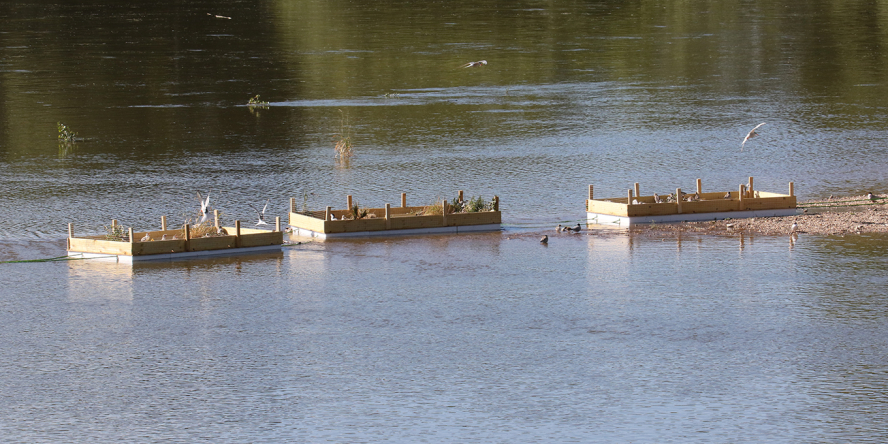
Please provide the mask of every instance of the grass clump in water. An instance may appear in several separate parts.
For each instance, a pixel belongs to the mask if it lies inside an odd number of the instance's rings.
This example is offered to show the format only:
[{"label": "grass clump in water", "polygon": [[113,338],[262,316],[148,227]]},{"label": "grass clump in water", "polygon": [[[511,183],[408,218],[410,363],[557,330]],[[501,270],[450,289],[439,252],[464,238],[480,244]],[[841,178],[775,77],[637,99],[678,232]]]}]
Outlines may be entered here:
[{"label": "grass clump in water", "polygon": [[348,162],[354,154],[354,148],[350,136],[350,128],[348,120],[348,115],[339,110],[341,114],[340,119],[340,132],[334,145],[335,158],[342,163],[347,164]]}]

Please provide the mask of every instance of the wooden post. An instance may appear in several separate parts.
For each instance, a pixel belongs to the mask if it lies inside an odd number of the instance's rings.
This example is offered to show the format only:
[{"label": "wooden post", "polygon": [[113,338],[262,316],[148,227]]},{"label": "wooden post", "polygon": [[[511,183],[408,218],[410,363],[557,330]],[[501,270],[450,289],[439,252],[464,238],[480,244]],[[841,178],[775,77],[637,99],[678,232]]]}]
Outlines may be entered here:
[{"label": "wooden post", "polygon": [[401,193],[401,206],[402,208],[406,208],[406,193]]},{"label": "wooden post", "polygon": [[640,187],[638,182],[634,183],[634,193],[636,197],[640,196]]},{"label": "wooden post", "polygon": [[291,213],[295,213],[296,211],[296,202],[294,197],[291,197],[290,200],[290,207],[289,212]]},{"label": "wooden post", "polygon": [[217,209],[214,209],[214,224],[215,228],[219,229],[219,213]]},{"label": "wooden post", "polygon": [[112,219],[111,224],[112,230],[116,229],[117,225],[118,225],[118,221],[116,219]]},{"label": "wooden post", "polygon": [[165,214],[164,216],[161,216],[161,225],[162,231],[166,231],[167,229],[167,222]]},{"label": "wooden post", "polygon": [[129,226],[128,231],[129,239],[129,243],[134,243],[134,237],[133,228]]},{"label": "wooden post", "polygon": [[458,193],[458,200],[463,202],[464,196],[463,190],[459,190]]},{"label": "wooden post", "polygon": [[594,200],[593,185],[590,184],[588,187],[588,199],[590,200]]},{"label": "wooden post", "polygon": [[235,223],[235,247],[239,248],[241,243],[241,225],[239,220],[236,220]]},{"label": "wooden post", "polygon": [[747,194],[748,192],[748,197],[754,197],[753,181],[753,177],[751,175],[749,178],[748,187]]},{"label": "wooden post", "polygon": [[281,230],[280,216],[276,216],[275,221],[275,232],[280,232]]},{"label": "wooden post", "polygon": [[680,214],[682,213],[682,209],[681,207],[682,203],[681,188],[677,188],[675,194],[676,197],[677,213]]},{"label": "wooden post", "polygon": [[794,196],[794,182],[789,182],[789,196]]},{"label": "wooden post", "polygon": [[494,211],[498,212],[499,210],[499,200],[498,196],[495,195],[494,198]]},{"label": "wooden post", "polygon": [[352,195],[347,195],[347,209],[350,210],[352,209],[353,203]]},{"label": "wooden post", "polygon": [[742,184],[740,184],[738,190],[738,200],[742,202],[745,196],[744,197],[745,191],[745,186]]},{"label": "wooden post", "polygon": [[633,191],[632,189],[629,189],[627,193],[627,205],[632,205]]},{"label": "wooden post", "polygon": [[696,185],[697,191],[696,191],[698,195],[702,195],[702,182],[700,178],[699,178],[697,179],[696,180]]},{"label": "wooden post", "polygon": [[448,218],[446,218],[448,211],[448,203],[446,199],[443,199],[442,208],[443,225],[447,227],[446,219]]},{"label": "wooden post", "polygon": [[385,205],[385,223],[386,229],[390,229],[391,227],[391,206],[388,202]]},{"label": "wooden post", "polygon": [[185,224],[184,227],[185,247],[185,251],[191,251],[191,247],[190,243],[191,239],[190,226],[189,224]]},{"label": "wooden post", "polygon": [[325,221],[330,221],[331,219],[331,215],[332,207],[328,206],[326,208],[325,217]]},{"label": "wooden post", "polygon": [[73,223],[68,223],[68,237],[69,239],[74,237],[73,230]]}]

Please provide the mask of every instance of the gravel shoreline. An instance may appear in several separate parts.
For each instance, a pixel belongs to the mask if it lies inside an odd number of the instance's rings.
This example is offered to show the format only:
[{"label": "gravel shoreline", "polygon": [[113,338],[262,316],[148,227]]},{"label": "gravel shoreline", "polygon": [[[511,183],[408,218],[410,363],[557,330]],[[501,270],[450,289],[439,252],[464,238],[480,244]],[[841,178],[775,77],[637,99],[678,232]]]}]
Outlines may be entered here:
[{"label": "gravel shoreline", "polygon": [[877,195],[877,200],[873,202],[865,196],[845,196],[799,202],[799,214],[791,216],[674,223],[666,224],[643,224],[633,225],[629,230],[634,233],[650,233],[687,232],[705,234],[726,234],[749,233],[769,235],[791,235],[793,222],[797,224],[796,232],[819,235],[834,235],[876,233],[888,233],[888,199],[883,195]]}]

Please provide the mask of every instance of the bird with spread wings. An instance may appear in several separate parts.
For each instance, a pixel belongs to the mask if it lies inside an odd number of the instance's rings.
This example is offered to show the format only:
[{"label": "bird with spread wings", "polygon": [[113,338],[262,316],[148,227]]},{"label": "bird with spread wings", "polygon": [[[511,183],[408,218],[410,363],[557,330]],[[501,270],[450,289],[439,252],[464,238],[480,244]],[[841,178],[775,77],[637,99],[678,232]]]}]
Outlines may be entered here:
[{"label": "bird with spread wings", "polygon": [[741,151],[742,151],[745,144],[748,140],[752,138],[757,136],[756,130],[760,127],[766,124],[764,123],[760,123],[751,130],[749,132],[745,137],[742,142],[741,145]]}]

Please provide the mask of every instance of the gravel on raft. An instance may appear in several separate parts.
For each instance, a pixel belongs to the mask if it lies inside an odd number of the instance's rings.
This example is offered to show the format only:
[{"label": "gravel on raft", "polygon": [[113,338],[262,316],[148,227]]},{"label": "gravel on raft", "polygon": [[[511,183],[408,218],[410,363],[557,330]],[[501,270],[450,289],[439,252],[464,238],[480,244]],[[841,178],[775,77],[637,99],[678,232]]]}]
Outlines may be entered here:
[{"label": "gravel on raft", "polygon": [[782,235],[791,234],[793,222],[797,224],[796,232],[819,235],[833,235],[875,233],[888,233],[888,199],[881,195],[874,203],[865,196],[847,196],[837,197],[831,196],[827,199],[798,202],[799,214],[791,216],[756,218],[657,224],[639,224],[631,226],[630,231],[638,234],[648,233],[687,232],[705,234],[726,234],[749,233],[771,235]]}]

